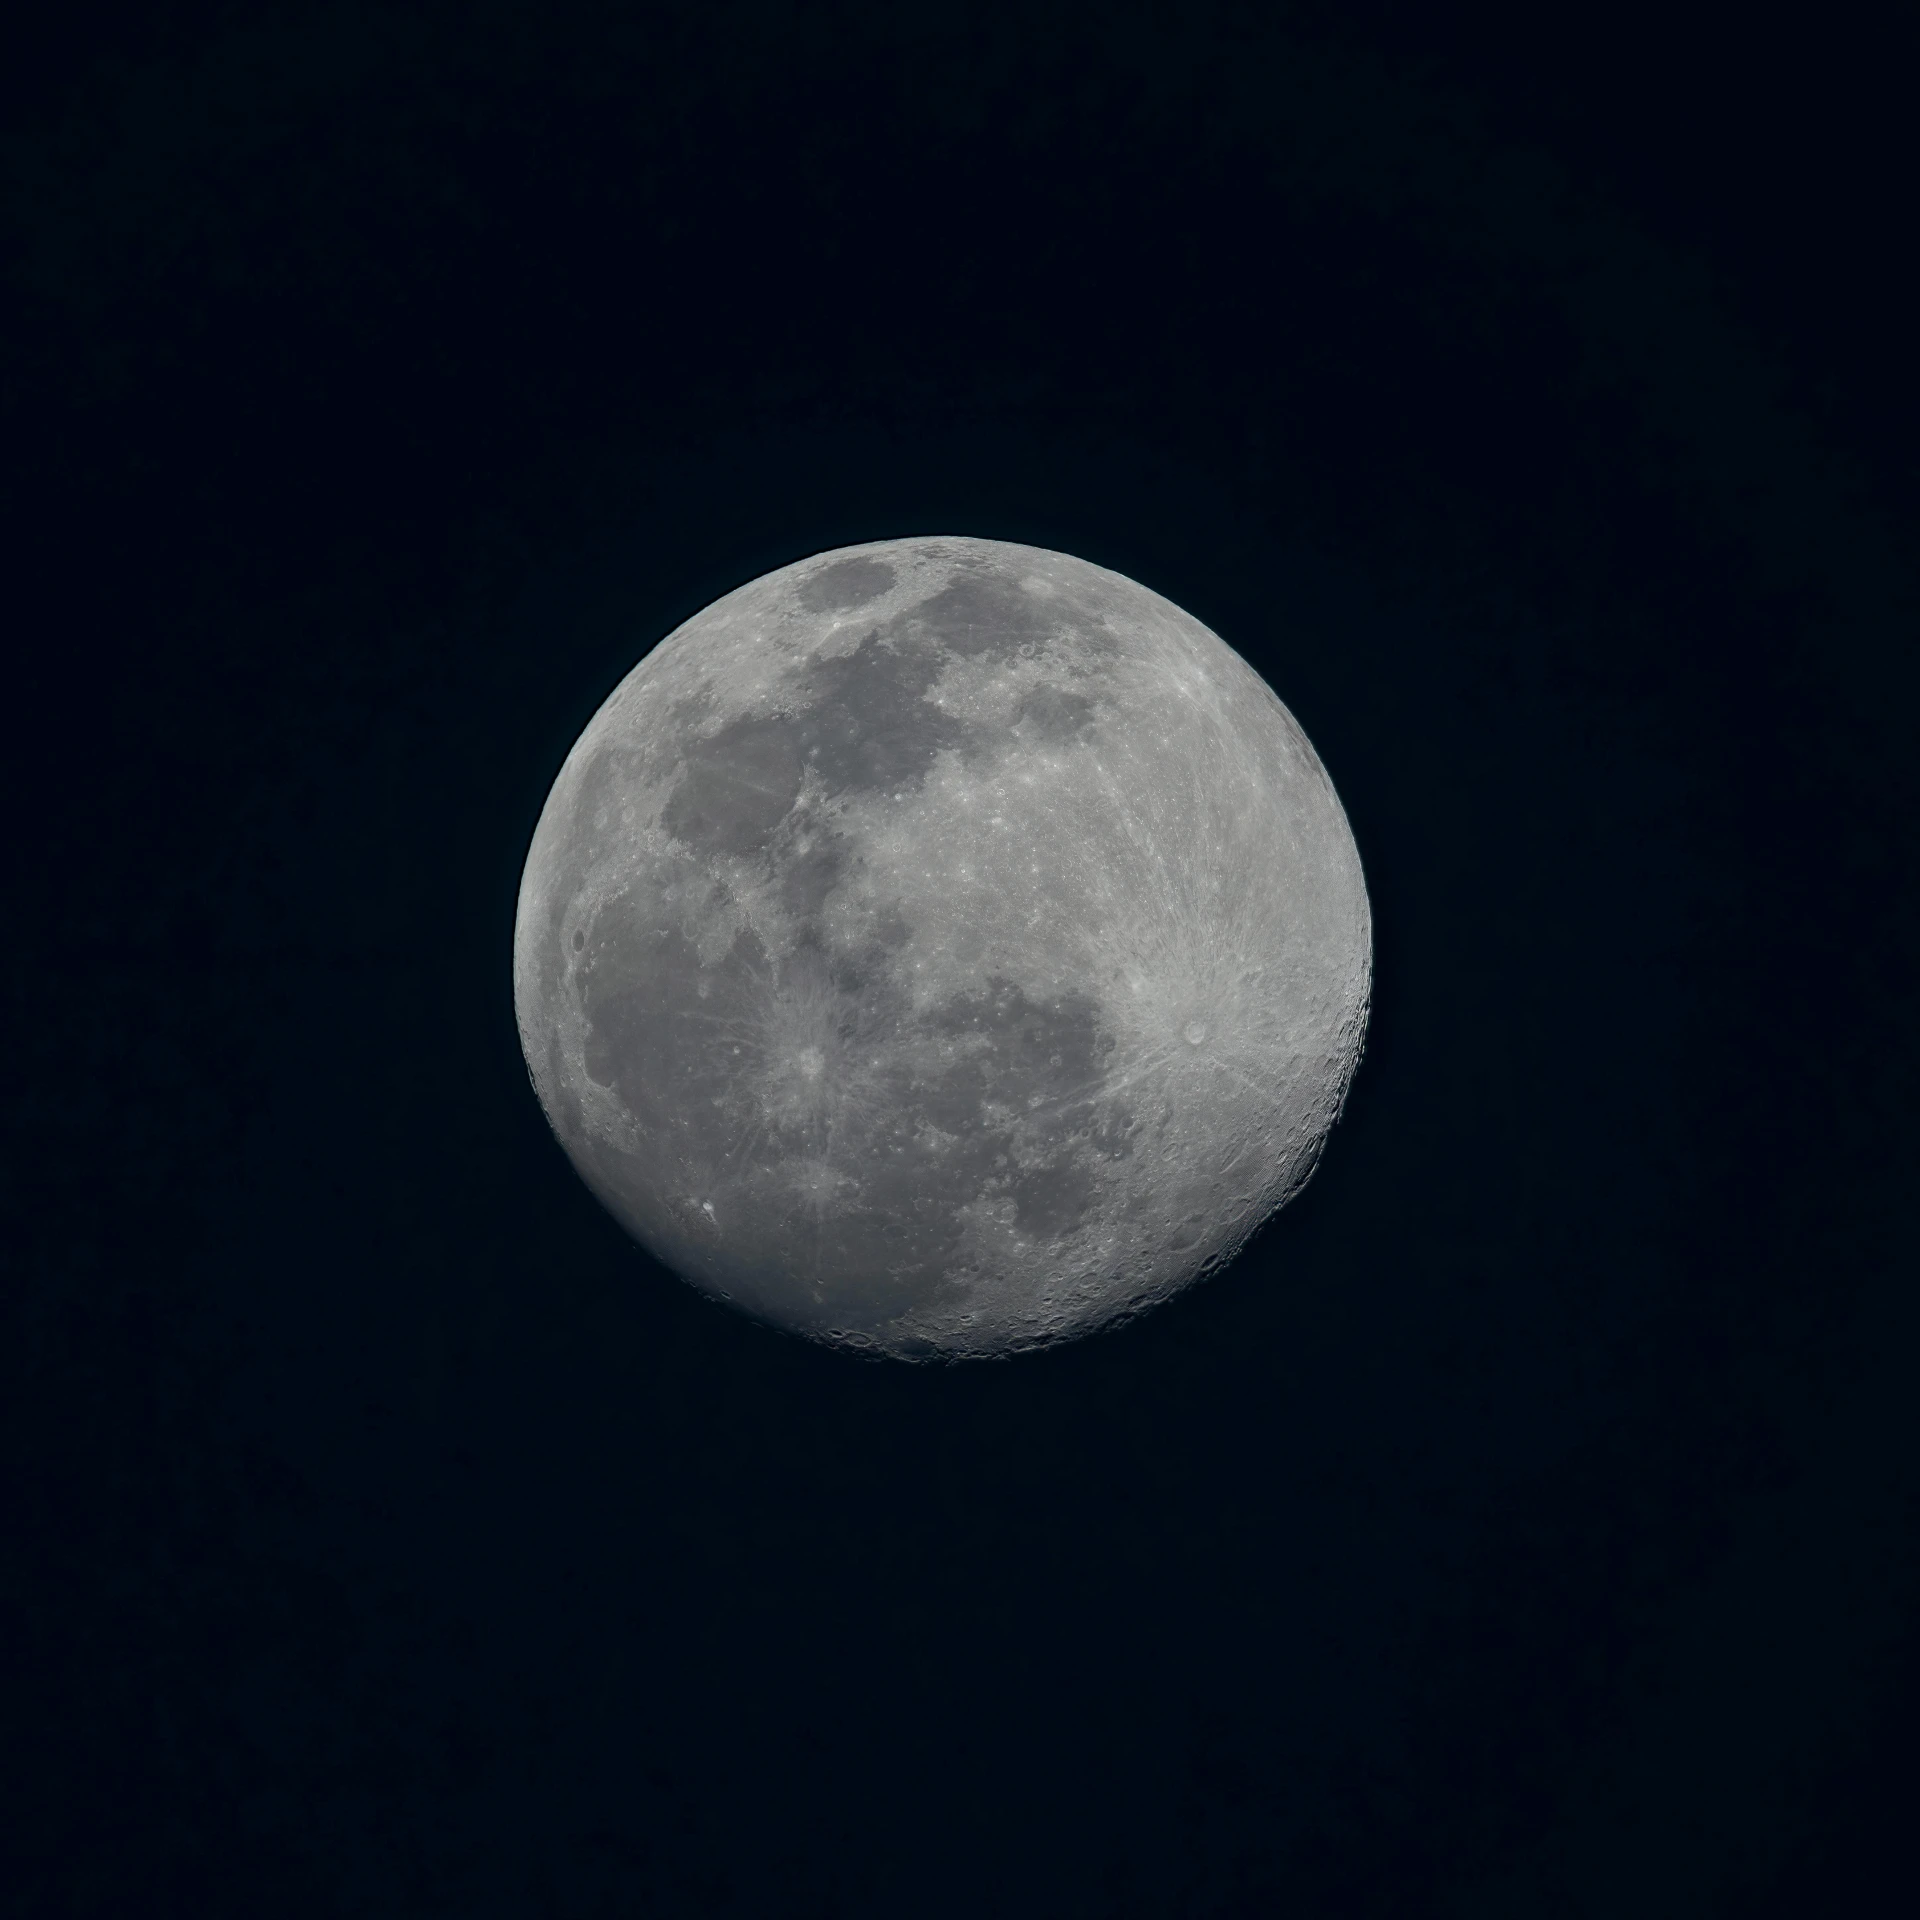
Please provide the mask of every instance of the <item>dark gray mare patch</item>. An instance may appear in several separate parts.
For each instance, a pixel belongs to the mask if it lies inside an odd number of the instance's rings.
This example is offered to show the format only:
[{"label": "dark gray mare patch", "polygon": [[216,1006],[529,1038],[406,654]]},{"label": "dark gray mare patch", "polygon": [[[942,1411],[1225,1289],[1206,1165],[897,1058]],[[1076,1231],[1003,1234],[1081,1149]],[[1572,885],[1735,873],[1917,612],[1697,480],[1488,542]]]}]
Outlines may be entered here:
[{"label": "dark gray mare patch", "polygon": [[1043,739],[1062,742],[1078,737],[1091,729],[1095,708],[1093,700],[1050,683],[1045,683],[1032,689],[1022,702],[1015,719],[1016,729],[1029,729]]},{"label": "dark gray mare patch", "polygon": [[662,822],[667,831],[700,853],[744,854],[761,848],[797,799],[802,780],[802,759],[792,722],[776,716],[743,718],[729,723],[690,750],[682,776],[663,809]]},{"label": "dark gray mare patch", "polygon": [[803,676],[810,702],[792,721],[799,749],[828,794],[862,790],[898,791],[922,780],[939,752],[960,744],[965,728],[923,697],[942,671],[939,657],[924,645],[890,646],[875,632],[851,655],[815,662]]},{"label": "dark gray mare patch", "polygon": [[1093,1170],[1077,1155],[1063,1155],[1038,1167],[1025,1170],[1011,1182],[1010,1190],[1014,1199],[1016,1227],[1031,1238],[1066,1238],[1083,1225],[1097,1186]]},{"label": "dark gray mare patch", "polygon": [[892,566],[872,558],[855,557],[830,565],[799,588],[796,598],[804,609],[814,612],[848,611],[864,605],[890,590],[896,583],[897,576]]},{"label": "dark gray mare patch", "polygon": [[[641,887],[601,908],[574,979],[586,1020],[586,1068],[593,1082],[614,1092],[634,1122],[634,1142],[598,1157],[624,1214],[641,1238],[689,1275],[780,1323],[809,1330],[881,1333],[904,1314],[958,1303],[965,1211],[984,1196],[1010,1197],[1021,1233],[1054,1241],[1078,1231],[1095,1196],[1097,1156],[1121,1143],[1098,1138],[1095,1103],[1111,1046],[1092,1000],[1072,992],[1040,1003],[1004,979],[951,1001],[917,1026],[920,1036],[955,1042],[953,1054],[917,1074],[910,1063],[925,1051],[906,1044],[907,1002],[879,945],[857,964],[803,946],[778,963],[747,933],[718,961],[705,965],[660,898]],[[795,1084],[812,1090],[795,1106]]]},{"label": "dark gray mare patch", "polygon": [[1025,648],[1038,647],[1063,626],[1073,629],[1082,642],[1100,653],[1112,650],[1111,638],[1069,603],[1028,593],[1015,583],[990,573],[962,571],[949,585],[901,615],[898,623],[920,630],[944,648],[969,657],[1014,658]]},{"label": "dark gray mare patch", "polygon": [[1100,1029],[1098,1003],[1072,991],[1043,1003],[1032,1002],[1018,985],[994,976],[983,993],[956,996],[927,1017],[927,1025],[937,1034],[964,1042],[957,1059],[925,1093],[930,1120],[949,1131],[978,1118],[986,1102],[1005,1108],[1037,1125],[1050,1128],[1068,1111],[1081,1111],[1099,1089],[1113,1041]]},{"label": "dark gray mare patch", "polygon": [[[642,1239],[681,1270],[779,1323],[814,1330],[874,1330],[946,1293],[961,1231],[954,1205],[978,1191],[977,1177],[950,1195],[920,1138],[909,1075],[896,1065],[903,1000],[877,967],[837,963],[806,946],[777,965],[749,933],[709,965],[645,888],[607,903],[596,917],[575,982],[586,1018],[586,1068],[592,1081],[613,1091],[635,1123],[636,1142],[595,1155],[622,1213]],[[814,1104],[794,1107],[790,1097],[803,1047]]]},{"label": "dark gray mare patch", "polygon": [[800,677],[804,703],[791,713],[738,718],[690,748],[683,773],[661,815],[665,829],[700,854],[745,854],[764,850],[797,800],[805,775],[811,773],[827,796],[859,791],[897,792],[919,784],[941,750],[962,745],[966,728],[923,698],[941,672],[936,652],[924,644],[888,645],[875,632],[852,655],[813,662]]}]

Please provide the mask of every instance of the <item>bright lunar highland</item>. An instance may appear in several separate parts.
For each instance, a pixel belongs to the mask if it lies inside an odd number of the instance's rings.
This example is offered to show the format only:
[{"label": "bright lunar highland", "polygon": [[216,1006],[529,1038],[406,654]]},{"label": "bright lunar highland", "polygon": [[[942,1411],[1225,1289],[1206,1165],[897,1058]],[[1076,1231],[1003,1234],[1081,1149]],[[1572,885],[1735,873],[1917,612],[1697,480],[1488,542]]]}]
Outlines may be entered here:
[{"label": "bright lunar highland", "polygon": [[688,1281],[773,1323],[833,1343],[911,1358],[997,1356],[1069,1338],[1145,1309],[1224,1261],[1309,1178],[1360,1053],[1371,985],[1370,916],[1359,859],[1335,790],[1301,729],[1255,671],[1208,629],[1142,585],[1064,554],[956,536],[903,540],[821,554],[740,587],[667,636],[616,688],[567,757],[535,831],[519,895],[513,968],[519,1033],[541,1103],[580,1175],[636,1238]]}]

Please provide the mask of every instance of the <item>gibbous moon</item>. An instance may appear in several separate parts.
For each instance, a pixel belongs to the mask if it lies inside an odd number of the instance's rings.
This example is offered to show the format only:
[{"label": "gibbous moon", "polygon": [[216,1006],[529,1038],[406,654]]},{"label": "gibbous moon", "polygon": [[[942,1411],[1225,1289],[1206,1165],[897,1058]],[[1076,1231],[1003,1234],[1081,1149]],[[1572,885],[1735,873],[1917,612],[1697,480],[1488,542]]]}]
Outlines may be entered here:
[{"label": "gibbous moon", "polygon": [[1360,1054],[1371,983],[1370,915],[1358,855],[1334,787],[1299,726],[1254,670],[1203,625],[1134,581],[1060,553],[972,538],[922,538],[826,552],[740,587],[671,633],[621,682],[568,755],[535,831],[519,895],[514,954],[516,1018],[534,1084],[554,1131],[588,1186],[642,1244],[691,1283],[765,1320],[823,1341],[915,1359],[1003,1355],[1071,1338],[1146,1309],[1223,1262],[1309,1178]]}]

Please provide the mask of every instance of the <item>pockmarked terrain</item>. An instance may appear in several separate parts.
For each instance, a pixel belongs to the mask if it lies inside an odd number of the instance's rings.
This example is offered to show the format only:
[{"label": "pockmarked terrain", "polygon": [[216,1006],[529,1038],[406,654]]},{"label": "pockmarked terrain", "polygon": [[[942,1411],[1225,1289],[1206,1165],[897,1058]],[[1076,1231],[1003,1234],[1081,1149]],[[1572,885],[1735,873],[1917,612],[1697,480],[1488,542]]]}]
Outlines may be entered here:
[{"label": "pockmarked terrain", "polygon": [[513,953],[517,1018],[534,1084],[556,1134],[588,1185],[643,1244],[692,1283],[776,1324],[831,1342],[913,1358],[1001,1355],[1072,1337],[1149,1307],[1224,1260],[1308,1179],[1359,1059],[1370,990],[1370,918],[1358,855],[1333,786],[1301,730],[1260,676],[1205,627],[1138,583],[1063,554],[978,539],[927,537],[825,553],[743,586],[674,631],[627,676],[581,735],[551,791],[525,863]]}]

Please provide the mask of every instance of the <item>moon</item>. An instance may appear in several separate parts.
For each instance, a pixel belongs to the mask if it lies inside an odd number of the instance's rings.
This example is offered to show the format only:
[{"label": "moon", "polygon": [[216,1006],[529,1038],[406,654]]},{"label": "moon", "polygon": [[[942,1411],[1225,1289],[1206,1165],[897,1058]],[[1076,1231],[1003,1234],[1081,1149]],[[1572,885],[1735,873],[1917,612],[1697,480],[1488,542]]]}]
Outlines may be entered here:
[{"label": "moon", "polygon": [[554,1132],[587,1185],[639,1242],[693,1285],[765,1321],[835,1345],[917,1360],[1002,1356],[1069,1339],[1142,1312],[1228,1260],[1310,1177],[1361,1053],[1371,985],[1370,912],[1357,850],[1333,785],[1301,729],[1262,679],[1212,631],[1145,586],[1069,555],[980,538],[902,539],[822,553],[739,587],[672,632],[617,686],[568,755],[533,834],[518,901],[513,960],[516,1018],[532,1081]]}]

